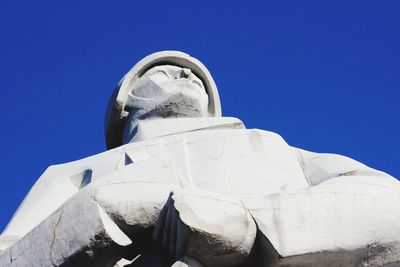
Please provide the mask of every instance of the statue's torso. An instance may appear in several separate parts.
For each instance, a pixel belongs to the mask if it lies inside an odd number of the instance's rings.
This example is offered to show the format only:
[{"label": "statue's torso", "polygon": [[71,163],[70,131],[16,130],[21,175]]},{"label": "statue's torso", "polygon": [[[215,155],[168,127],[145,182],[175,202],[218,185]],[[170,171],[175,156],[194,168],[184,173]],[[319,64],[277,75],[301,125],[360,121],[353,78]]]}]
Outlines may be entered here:
[{"label": "statue's torso", "polygon": [[256,195],[266,195],[294,189],[307,187],[308,184],[294,150],[278,135],[267,131],[240,129],[221,129],[196,131],[170,135],[136,143],[132,143],[80,160],[64,164],[52,166],[41,176],[13,218],[5,232],[10,235],[22,236],[55,210],[83,187],[91,183],[100,183],[104,180],[122,176],[133,180],[137,179],[141,181],[150,179],[143,174],[156,168],[165,167],[165,172],[161,171],[151,177],[151,183],[169,183],[172,189],[176,187],[192,187],[231,195],[239,200]]},{"label": "statue's torso", "polygon": [[[3,237],[11,236],[22,237],[78,192],[85,193],[82,188],[95,189],[103,204],[108,201],[112,203],[129,200],[144,208],[139,211],[130,211],[126,219],[131,219],[139,224],[153,223],[158,217],[148,216],[146,208],[153,210],[159,210],[165,202],[170,191],[180,188],[195,188],[228,195],[244,203],[251,213],[261,231],[266,235],[280,255],[287,256],[311,253],[322,250],[335,251],[339,248],[353,249],[368,245],[378,239],[382,239],[382,244],[391,243],[393,238],[387,238],[387,225],[393,225],[391,217],[377,218],[369,209],[379,204],[394,203],[395,198],[386,191],[381,200],[375,203],[374,194],[389,185],[398,191],[398,185],[387,175],[367,167],[350,159],[336,155],[306,153],[289,146],[279,135],[267,131],[230,127],[228,122],[227,127],[208,127],[192,130],[184,128],[177,132],[170,132],[158,137],[154,136],[144,141],[134,142],[81,160],[49,167],[39,179],[23,202],[0,239],[1,247]],[[367,211],[363,218],[374,219],[378,223],[387,223],[376,235],[374,227],[349,225],[337,217],[324,216],[327,207],[344,214]],[[348,227],[350,232],[361,231],[367,240],[346,239]],[[316,185],[331,177],[336,177],[334,181],[312,189]],[[336,232],[331,232],[325,225],[335,226]],[[340,201],[353,204],[345,207],[341,206]],[[125,189],[115,185],[129,183]],[[349,185],[354,179],[355,183],[350,189]],[[363,189],[368,186],[372,187],[370,191]],[[366,201],[356,201],[365,197]],[[338,202],[336,196],[342,196]],[[391,209],[389,204],[384,208]],[[301,241],[308,239],[306,244]],[[336,226],[342,223],[342,228]]]}]

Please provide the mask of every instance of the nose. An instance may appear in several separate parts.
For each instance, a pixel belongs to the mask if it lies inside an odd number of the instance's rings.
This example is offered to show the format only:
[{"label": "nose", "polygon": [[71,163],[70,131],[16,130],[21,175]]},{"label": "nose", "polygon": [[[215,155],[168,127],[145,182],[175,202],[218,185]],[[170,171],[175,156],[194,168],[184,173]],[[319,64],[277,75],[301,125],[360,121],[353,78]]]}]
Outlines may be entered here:
[{"label": "nose", "polygon": [[189,78],[189,77],[191,74],[191,70],[186,68],[183,68],[180,72],[178,76],[180,78]]}]

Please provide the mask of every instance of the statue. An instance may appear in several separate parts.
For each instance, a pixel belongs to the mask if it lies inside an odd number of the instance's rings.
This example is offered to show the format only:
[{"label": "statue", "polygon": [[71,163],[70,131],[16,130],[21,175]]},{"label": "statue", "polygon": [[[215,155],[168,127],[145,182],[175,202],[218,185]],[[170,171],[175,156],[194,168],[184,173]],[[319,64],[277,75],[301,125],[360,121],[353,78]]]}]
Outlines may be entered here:
[{"label": "statue", "polygon": [[222,117],[217,87],[205,66],[195,58],[178,51],[164,51],[149,55],[136,64],[123,78],[111,98],[106,115],[106,140],[108,151],[83,159],[59,165],[50,166],[37,181],[0,237],[0,266],[248,266],[394,266],[400,263],[400,183],[388,174],[370,168],[347,157],[333,154],[318,154],[289,146],[278,134],[262,130],[247,129],[239,119]]}]

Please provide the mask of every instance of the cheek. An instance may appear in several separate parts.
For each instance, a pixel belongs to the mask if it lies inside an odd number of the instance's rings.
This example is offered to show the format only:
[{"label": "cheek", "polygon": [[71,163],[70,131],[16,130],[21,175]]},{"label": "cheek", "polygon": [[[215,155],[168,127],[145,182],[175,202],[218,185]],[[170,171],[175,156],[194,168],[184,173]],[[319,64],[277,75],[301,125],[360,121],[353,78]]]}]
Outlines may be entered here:
[{"label": "cheek", "polygon": [[208,97],[207,93],[206,93],[203,88],[199,95],[199,99],[200,103],[206,107],[208,109],[209,100]]},{"label": "cheek", "polygon": [[200,104],[202,108],[202,111],[203,115],[208,114],[208,110],[209,102],[208,97],[209,96],[205,95],[204,100],[201,101]]}]

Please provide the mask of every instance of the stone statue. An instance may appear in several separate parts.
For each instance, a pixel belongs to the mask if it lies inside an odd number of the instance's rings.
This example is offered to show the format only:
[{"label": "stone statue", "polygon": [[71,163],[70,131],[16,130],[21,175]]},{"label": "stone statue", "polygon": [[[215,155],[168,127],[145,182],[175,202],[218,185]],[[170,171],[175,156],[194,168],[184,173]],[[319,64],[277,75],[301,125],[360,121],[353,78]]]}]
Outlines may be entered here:
[{"label": "stone statue", "polygon": [[122,79],[110,100],[106,116],[106,140],[109,151],[80,160],[59,165],[50,166],[37,181],[0,237],[0,266],[247,266],[400,266],[400,183],[388,174],[370,168],[349,158],[333,154],[318,154],[289,146],[279,135],[264,130],[248,129],[236,118],[221,117],[221,108],[217,88],[209,72],[202,63],[186,54],[175,51],[164,51],[149,55],[136,64]]}]

